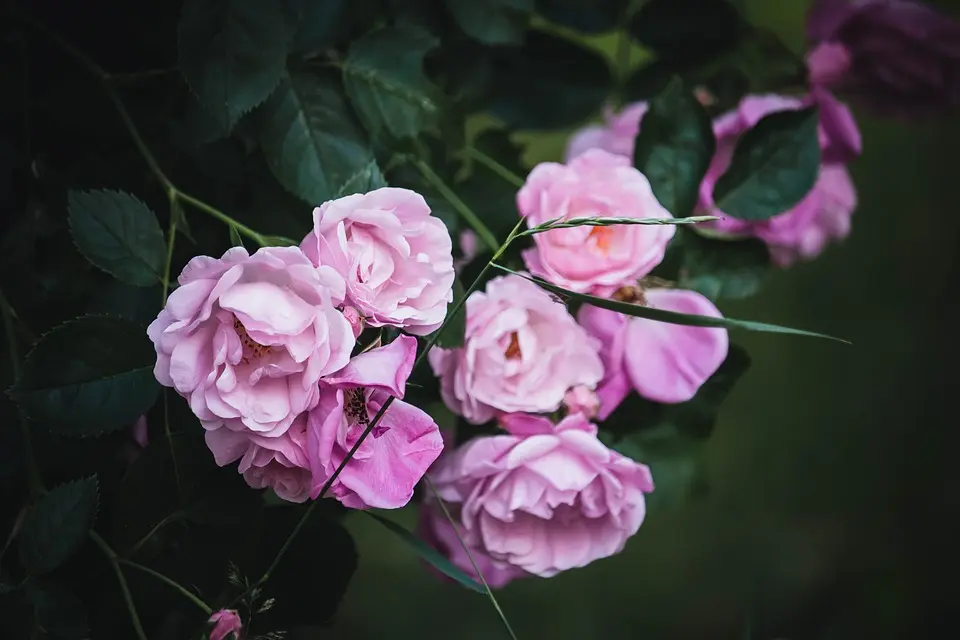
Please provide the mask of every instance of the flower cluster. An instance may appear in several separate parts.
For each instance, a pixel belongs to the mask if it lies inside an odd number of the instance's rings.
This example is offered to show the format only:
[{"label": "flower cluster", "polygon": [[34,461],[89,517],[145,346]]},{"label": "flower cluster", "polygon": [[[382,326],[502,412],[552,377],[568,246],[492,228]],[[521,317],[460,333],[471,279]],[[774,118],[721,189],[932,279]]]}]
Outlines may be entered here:
[{"label": "flower cluster", "polygon": [[357,337],[364,327],[394,326],[418,336],[441,325],[451,298],[454,276],[450,238],[442,222],[433,216],[422,197],[406,189],[384,188],[326,203],[314,211],[314,227],[299,247],[265,247],[251,255],[242,247],[231,248],[220,258],[196,257],[186,265],[165,307],[147,331],[157,351],[156,378],[183,396],[205,429],[206,443],[220,466],[239,461],[238,470],[252,488],[272,488],[280,498],[297,503],[318,497],[390,395],[396,399],[354,455],[355,462],[341,472],[327,490],[347,506],[395,508],[407,504],[418,481],[443,448],[438,426],[425,412],[402,401],[417,349],[416,338],[402,336],[388,344],[356,354]]}]

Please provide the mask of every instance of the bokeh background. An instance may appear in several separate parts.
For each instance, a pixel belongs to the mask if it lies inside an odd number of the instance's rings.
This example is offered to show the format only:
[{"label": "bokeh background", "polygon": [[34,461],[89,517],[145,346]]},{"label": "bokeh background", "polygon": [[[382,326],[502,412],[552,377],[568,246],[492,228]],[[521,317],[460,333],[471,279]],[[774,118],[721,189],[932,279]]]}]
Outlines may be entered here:
[{"label": "bokeh background", "polygon": [[[960,480],[955,462],[960,444],[956,414],[960,385],[952,365],[960,361],[957,332],[960,220],[960,172],[954,158],[960,146],[960,121],[956,118],[907,123],[876,119],[858,111],[865,153],[851,168],[861,198],[851,237],[816,260],[773,275],[763,293],[745,302],[721,305],[727,315],[812,329],[852,339],[853,347],[787,336],[738,334],[734,338],[749,349],[754,364],[725,407],[706,456],[710,495],[680,510],[653,513],[622,554],[552,579],[518,581],[496,594],[520,638],[608,638],[943,638],[955,627]],[[486,639],[506,637],[489,602],[481,596],[435,580],[405,546],[359,513],[347,521],[357,540],[361,563],[335,623],[322,637]],[[797,51],[802,52],[805,0],[749,0],[744,3],[751,21],[774,30]],[[528,137],[530,161],[559,159],[566,133]],[[960,14],[959,1],[934,2],[955,16]],[[396,514],[408,526],[415,524],[415,507]],[[590,42],[612,54],[614,38]]]}]

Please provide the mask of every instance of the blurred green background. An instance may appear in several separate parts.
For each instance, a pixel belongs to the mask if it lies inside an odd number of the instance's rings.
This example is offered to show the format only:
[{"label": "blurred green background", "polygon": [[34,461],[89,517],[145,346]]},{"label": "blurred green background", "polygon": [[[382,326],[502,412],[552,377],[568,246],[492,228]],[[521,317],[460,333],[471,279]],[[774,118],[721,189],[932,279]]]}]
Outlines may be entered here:
[{"label": "blurred green background", "polygon": [[[959,500],[952,463],[960,444],[953,410],[959,389],[950,366],[960,355],[955,333],[960,217],[953,188],[959,185],[954,153],[960,146],[960,122],[955,119],[904,124],[857,114],[864,138],[864,154],[851,168],[861,197],[850,238],[815,261],[775,274],[762,294],[744,303],[722,305],[725,314],[821,331],[853,340],[853,346],[783,336],[739,334],[734,339],[748,347],[755,363],[726,406],[706,456],[711,495],[679,511],[652,513],[622,554],[549,580],[520,580],[497,595],[519,638],[744,638],[748,620],[755,638],[928,638],[951,619]],[[434,579],[405,547],[368,518],[355,514],[347,523],[356,536],[361,563],[329,637],[486,639],[506,637],[488,600]],[[744,4],[753,22],[772,29],[799,52],[803,49],[804,0],[750,0]],[[557,135],[531,137],[530,160],[558,160],[568,131]],[[397,516],[412,527],[416,511],[411,507]],[[956,16],[960,2],[940,2]],[[612,38],[597,43],[612,53]]]}]

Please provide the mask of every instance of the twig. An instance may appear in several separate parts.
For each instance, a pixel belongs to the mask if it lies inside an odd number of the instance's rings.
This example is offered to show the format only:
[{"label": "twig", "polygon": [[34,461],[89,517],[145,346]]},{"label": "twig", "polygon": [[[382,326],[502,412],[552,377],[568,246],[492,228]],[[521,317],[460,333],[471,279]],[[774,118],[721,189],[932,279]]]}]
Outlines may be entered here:
[{"label": "twig", "polygon": [[90,538],[97,544],[106,556],[116,576],[129,614],[138,640],[147,640],[147,636],[143,628],[134,602],[125,577],[122,570],[119,565],[119,559],[117,555],[101,536],[91,530],[89,534]]}]

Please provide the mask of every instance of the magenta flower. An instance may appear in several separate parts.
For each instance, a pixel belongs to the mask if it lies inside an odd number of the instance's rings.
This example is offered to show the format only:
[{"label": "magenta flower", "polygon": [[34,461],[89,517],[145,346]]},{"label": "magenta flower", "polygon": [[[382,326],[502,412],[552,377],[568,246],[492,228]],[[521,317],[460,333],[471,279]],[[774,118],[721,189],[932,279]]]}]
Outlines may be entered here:
[{"label": "magenta flower", "polygon": [[207,621],[214,626],[209,635],[209,640],[227,640],[231,635],[235,639],[239,638],[242,627],[242,622],[237,610],[222,609],[213,613]]},{"label": "magenta flower", "polygon": [[[453,507],[466,543],[498,563],[499,572],[507,566],[545,578],[617,553],[640,527],[645,515],[645,494],[654,490],[650,469],[607,448],[597,439],[597,428],[580,414],[573,414],[554,426],[547,418],[529,415],[512,416],[504,422],[509,434],[474,438],[441,460],[430,473],[441,498]],[[494,577],[503,582],[510,576],[494,573]],[[448,546],[454,559],[457,552]],[[462,567],[462,558],[454,560]]]},{"label": "magenta flower", "polygon": [[[628,316],[585,304],[578,312],[578,321],[602,343],[601,352],[606,373],[597,391],[600,402],[599,419],[606,419],[633,389],[647,399],[663,403],[678,403],[692,399],[699,388],[719,367],[726,357],[729,345],[727,331],[722,328],[711,328],[677,325]],[[696,292],[671,289],[654,289],[644,292],[647,305],[658,309],[720,318],[721,314],[708,299]]]},{"label": "magenta flower", "polygon": [[416,356],[416,339],[402,334],[391,343],[353,357],[344,368],[320,381],[320,402],[308,415],[307,455],[313,475],[312,496],[317,497],[322,487],[343,460],[391,394],[396,398],[331,487],[331,494],[349,508],[397,508],[405,506],[412,497],[415,486],[442,451],[443,444],[438,425],[425,412],[401,400]]}]

